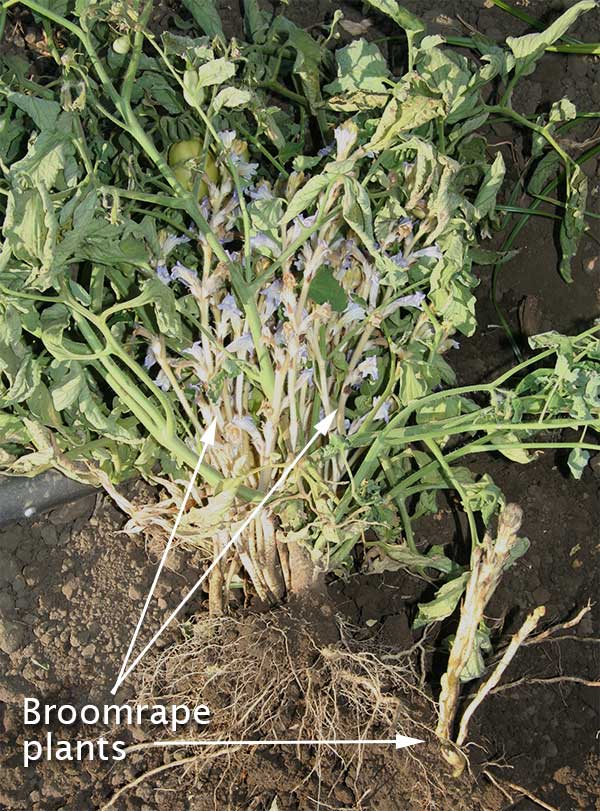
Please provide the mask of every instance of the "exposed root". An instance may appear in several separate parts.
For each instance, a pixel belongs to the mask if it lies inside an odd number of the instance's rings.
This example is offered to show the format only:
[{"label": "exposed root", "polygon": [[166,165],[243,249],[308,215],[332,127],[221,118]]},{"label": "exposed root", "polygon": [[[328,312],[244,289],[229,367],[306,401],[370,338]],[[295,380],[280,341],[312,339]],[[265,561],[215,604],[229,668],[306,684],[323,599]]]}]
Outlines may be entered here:
[{"label": "exposed root", "polygon": [[[418,651],[397,652],[372,641],[355,640],[354,628],[326,616],[318,640],[314,639],[315,625],[295,615],[291,609],[280,609],[269,614],[204,619],[195,625],[193,636],[181,644],[156,654],[141,675],[142,683],[136,700],[143,703],[207,704],[211,710],[211,723],[207,729],[190,731],[190,736],[212,740],[322,740],[392,738],[399,733],[431,740],[435,705],[422,689],[418,669]],[[354,809],[362,808],[368,797],[395,777],[394,796],[420,801],[422,809],[439,807],[439,801],[449,793],[473,790],[468,774],[462,781],[449,781],[436,740],[430,746],[424,745],[398,753],[377,747],[332,745],[285,747],[227,747],[220,749],[173,747],[166,754],[180,781],[199,786],[221,781],[214,797],[214,808],[268,808],[275,791],[311,802],[305,807],[338,808],[337,792],[352,789]],[[253,773],[267,762],[274,766],[273,786],[252,784]],[[130,747],[131,754],[157,748],[153,740]],[[146,775],[151,778],[156,771],[151,768]]]}]

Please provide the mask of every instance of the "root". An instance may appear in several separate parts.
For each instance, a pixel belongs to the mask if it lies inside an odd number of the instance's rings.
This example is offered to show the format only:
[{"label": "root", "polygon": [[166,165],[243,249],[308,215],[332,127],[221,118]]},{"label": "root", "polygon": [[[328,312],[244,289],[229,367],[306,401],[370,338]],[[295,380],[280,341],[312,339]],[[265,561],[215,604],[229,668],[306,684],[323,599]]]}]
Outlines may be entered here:
[{"label": "root", "polygon": [[[206,731],[189,733],[194,739],[221,740],[323,740],[391,738],[397,733],[431,739],[435,704],[423,690],[418,669],[419,649],[403,653],[382,647],[375,641],[356,640],[356,630],[337,619],[337,641],[325,645],[314,640],[308,624],[289,609],[279,609],[268,614],[204,619],[196,624],[193,636],[178,646],[160,652],[141,674],[142,683],[136,701],[146,703],[207,704],[211,709],[211,722]],[[336,808],[336,785],[350,779],[357,802],[374,792],[370,770],[360,782],[366,758],[366,746],[329,745],[286,747],[278,753],[287,784],[275,788],[307,798],[318,796],[319,808]],[[177,780],[197,784],[215,781],[214,763],[218,762],[222,797],[215,797],[215,808],[223,808],[228,785],[236,785],[265,759],[257,747],[194,748],[192,755],[180,735],[181,747],[170,748],[170,761],[158,770],[181,766]],[[414,784],[406,789],[419,797],[423,808],[434,808],[447,787],[438,748],[427,754],[427,746],[420,746],[417,753],[407,748],[402,757],[411,759],[408,773]],[[170,743],[168,738],[132,745],[126,753],[145,753]],[[119,791],[118,796],[159,772],[153,768]],[[247,807],[268,789],[250,784]],[[383,768],[385,752],[378,750],[369,754]]]}]

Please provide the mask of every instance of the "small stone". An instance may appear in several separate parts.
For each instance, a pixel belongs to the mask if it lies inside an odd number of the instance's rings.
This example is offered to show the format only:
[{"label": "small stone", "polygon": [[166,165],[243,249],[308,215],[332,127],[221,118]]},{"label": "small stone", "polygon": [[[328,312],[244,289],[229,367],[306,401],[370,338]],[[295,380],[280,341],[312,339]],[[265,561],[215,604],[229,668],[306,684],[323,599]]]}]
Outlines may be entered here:
[{"label": "small stone", "polygon": [[155,589],[155,593],[157,597],[165,597],[172,592],[172,586],[169,584],[164,582],[162,583],[158,583]]},{"label": "small stone", "polygon": [[94,644],[90,644],[81,649],[81,655],[86,659],[93,659],[96,652],[96,647]]},{"label": "small stone", "polygon": [[128,590],[128,594],[131,599],[135,600],[139,600],[143,598],[143,593],[141,589],[138,584],[130,584]]},{"label": "small stone", "polygon": [[21,624],[8,620],[0,619],[0,649],[8,654],[14,653],[24,646],[26,630]]},{"label": "small stone", "polygon": [[61,588],[63,594],[69,601],[77,589],[79,584],[76,578],[74,578],[66,582]]}]

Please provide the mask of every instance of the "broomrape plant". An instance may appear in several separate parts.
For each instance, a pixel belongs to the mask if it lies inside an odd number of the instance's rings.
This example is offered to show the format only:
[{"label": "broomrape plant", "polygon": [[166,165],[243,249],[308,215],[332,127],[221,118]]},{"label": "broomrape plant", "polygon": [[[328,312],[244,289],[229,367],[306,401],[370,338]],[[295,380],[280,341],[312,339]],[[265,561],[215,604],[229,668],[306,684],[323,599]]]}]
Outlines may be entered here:
[{"label": "broomrape plant", "polygon": [[[418,611],[417,627],[452,614],[469,580],[469,568],[461,568],[438,547],[425,548],[415,537],[414,520],[436,509],[437,492],[456,491],[469,518],[474,551],[479,547],[478,513],[486,527],[504,504],[490,477],[476,478],[456,461],[473,453],[497,451],[525,463],[540,449],[565,444],[547,440],[548,429],[581,428],[569,464],[581,476],[598,426],[598,340],[594,329],[573,339],[551,334],[535,339],[542,352],[490,384],[453,389],[454,375],[447,358],[476,329],[473,263],[499,263],[510,257],[479,246],[500,222],[496,199],[506,171],[501,153],[491,154],[483,133],[492,122],[508,119],[533,133],[538,192],[556,174],[567,193],[561,236],[563,276],[585,227],[586,178],[561,145],[557,130],[577,114],[566,99],[554,105],[547,120],[530,121],[510,105],[515,81],[531,72],[543,53],[592,2],[578,2],[546,31],[507,41],[508,49],[478,36],[479,64],[455,52],[394,1],[369,0],[407,32],[408,71],[394,77],[378,46],[361,38],[335,49],[342,14],[313,36],[281,16],[272,17],[245,0],[247,42],[227,41],[212,3],[184,0],[190,21],[162,33],[151,2],[19,3],[41,20],[55,64],[34,81],[20,57],[2,58],[0,145],[4,218],[0,273],[1,466],[6,475],[33,475],[52,466],[72,477],[105,486],[130,515],[129,531],[169,529],[198,456],[197,439],[216,416],[219,441],[208,451],[178,538],[215,555],[325,414],[337,409],[336,433],[306,459],[210,581],[210,610],[225,612],[232,587],[242,587],[271,603],[321,587],[325,572],[344,573],[359,563],[372,572],[402,566],[442,577],[437,597]],[[164,489],[157,505],[131,504],[114,487],[138,473]],[[480,676],[490,641],[483,617],[462,678]],[[509,562],[527,549],[519,540]]]}]

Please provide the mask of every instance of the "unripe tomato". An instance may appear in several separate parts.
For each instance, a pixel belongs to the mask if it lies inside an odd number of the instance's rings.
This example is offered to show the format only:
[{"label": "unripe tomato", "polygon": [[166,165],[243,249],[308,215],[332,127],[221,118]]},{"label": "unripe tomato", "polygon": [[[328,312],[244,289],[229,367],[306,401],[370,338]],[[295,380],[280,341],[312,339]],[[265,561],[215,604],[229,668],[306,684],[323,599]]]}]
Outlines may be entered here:
[{"label": "unripe tomato", "polygon": [[[192,190],[197,175],[200,168],[198,162],[202,155],[203,143],[200,139],[194,138],[177,142],[170,147],[168,155],[168,163],[178,181],[188,190]],[[206,152],[205,173],[212,183],[216,183],[219,179],[219,171],[210,152]],[[208,194],[208,185],[202,179],[198,185],[198,196],[200,200]]]},{"label": "unripe tomato", "polygon": [[114,51],[119,54],[123,55],[127,54],[130,49],[130,41],[128,36],[125,35],[118,38],[114,41],[112,46]]}]

